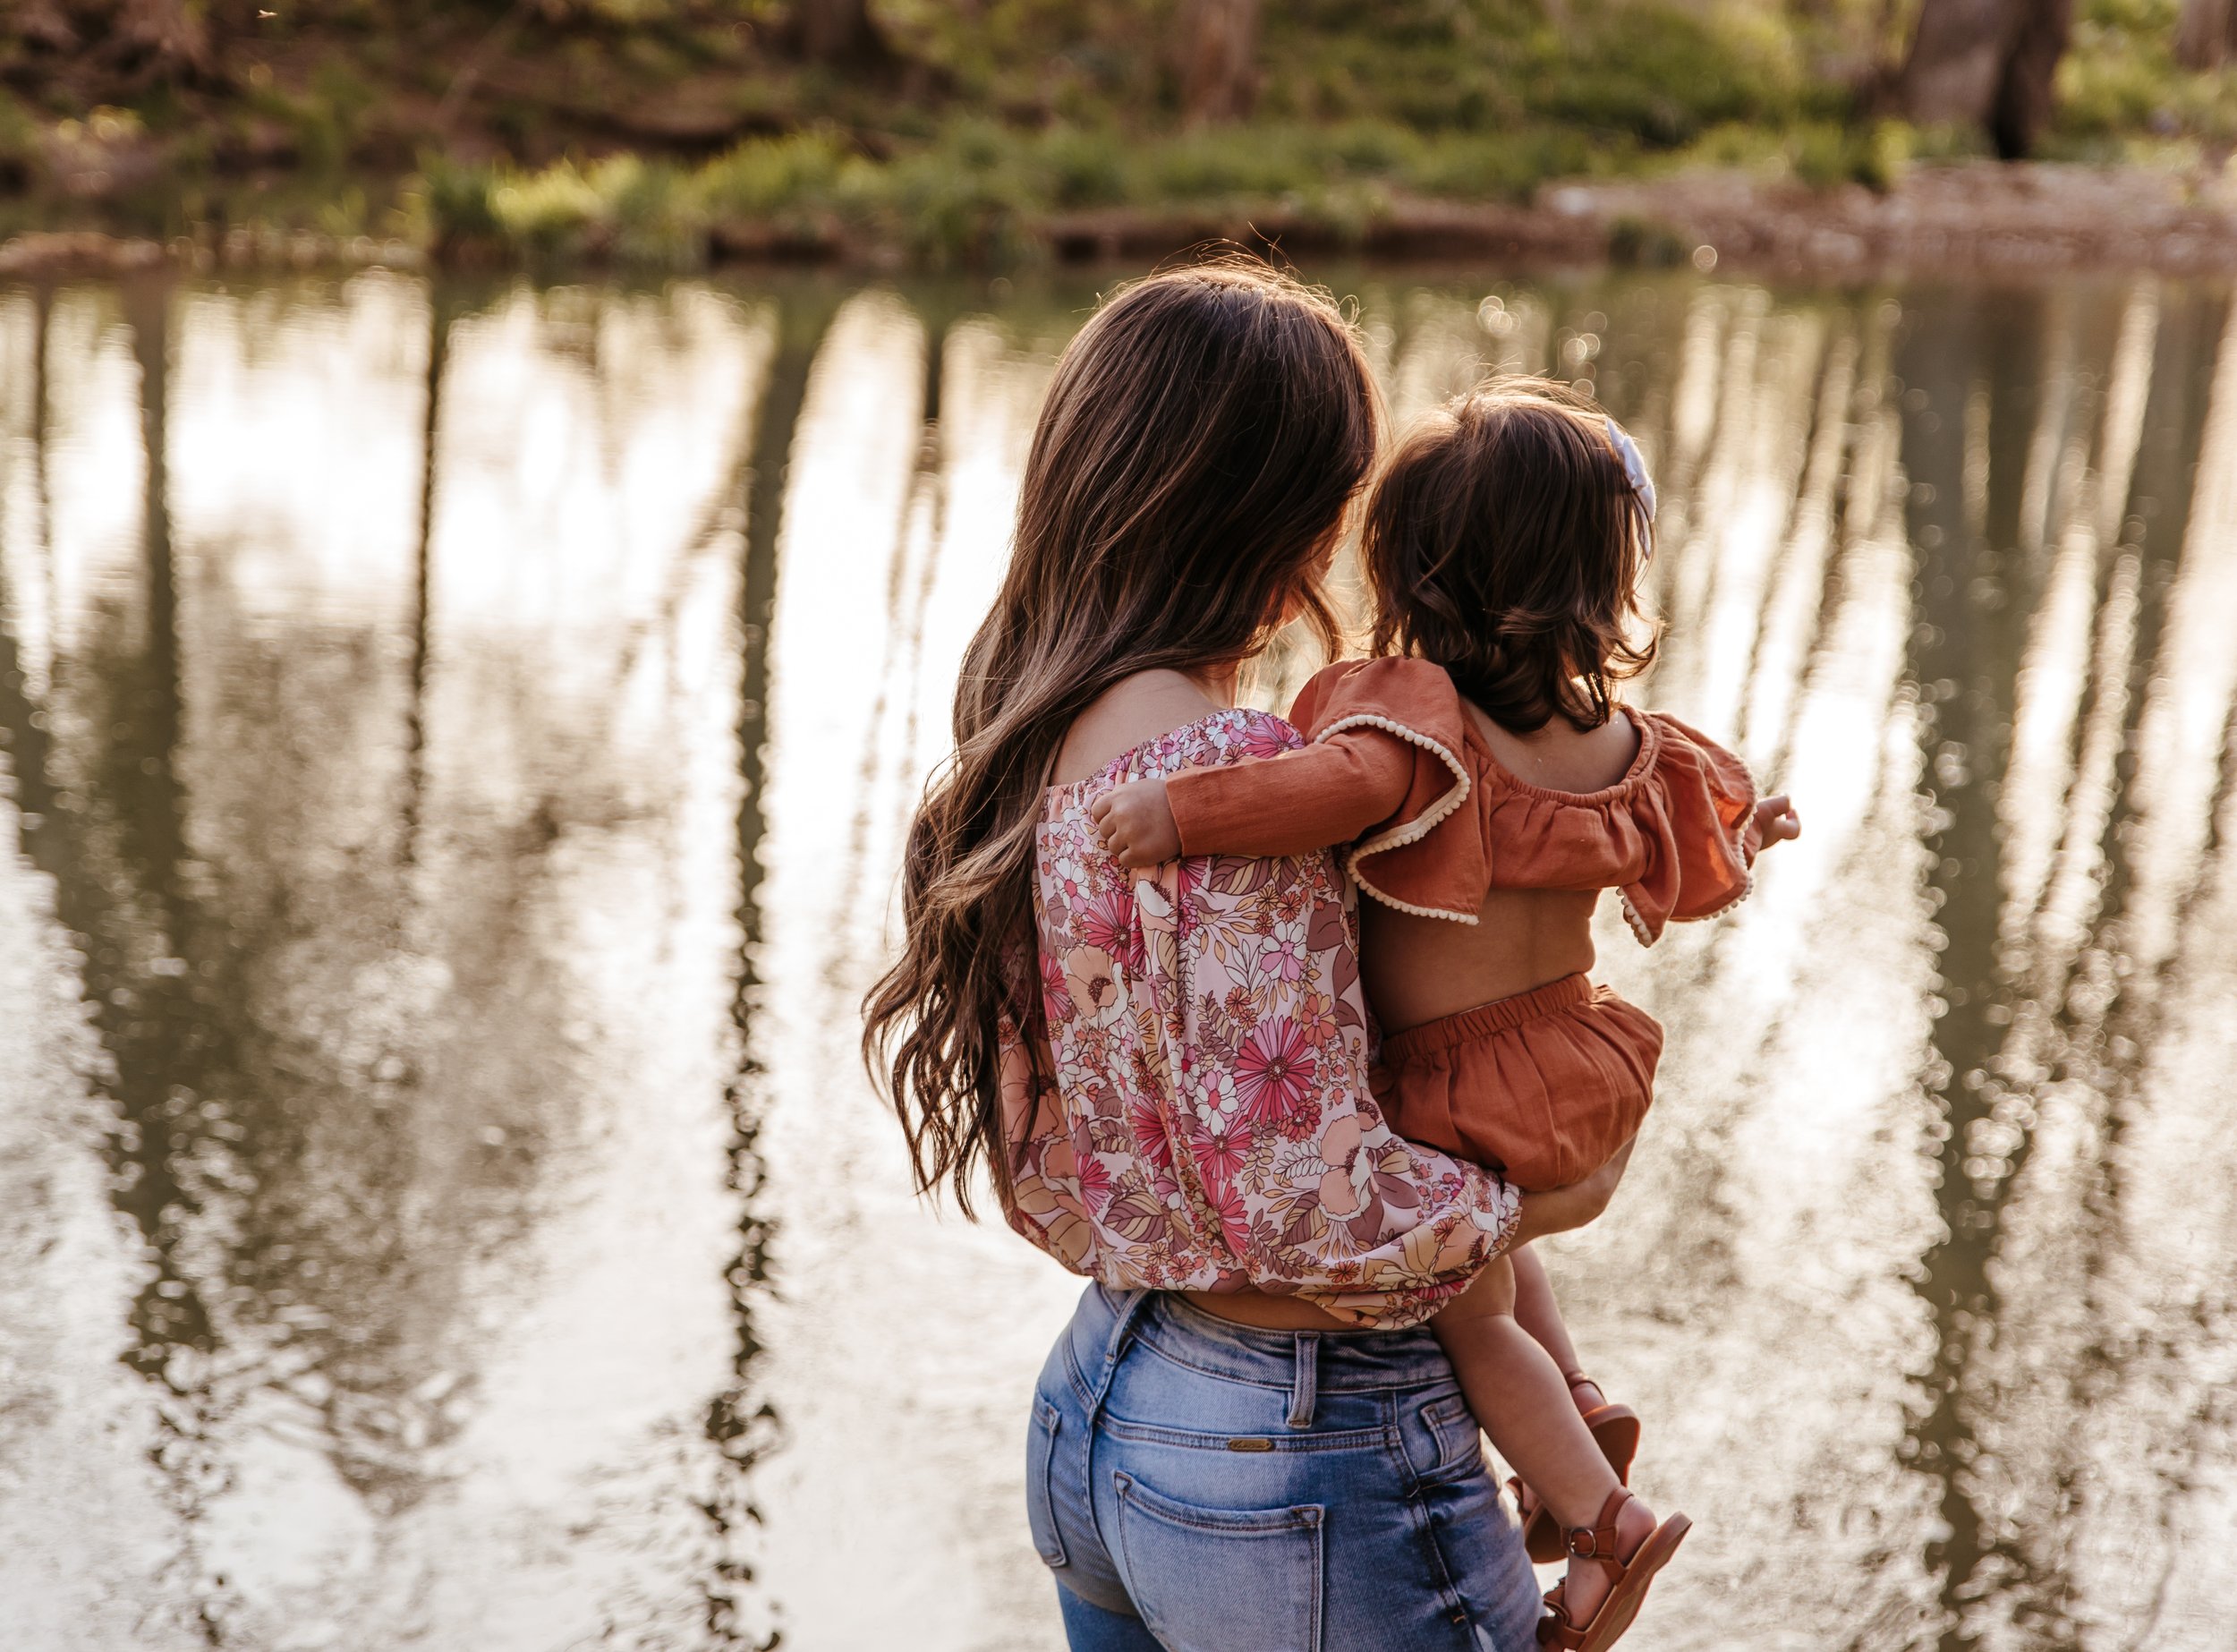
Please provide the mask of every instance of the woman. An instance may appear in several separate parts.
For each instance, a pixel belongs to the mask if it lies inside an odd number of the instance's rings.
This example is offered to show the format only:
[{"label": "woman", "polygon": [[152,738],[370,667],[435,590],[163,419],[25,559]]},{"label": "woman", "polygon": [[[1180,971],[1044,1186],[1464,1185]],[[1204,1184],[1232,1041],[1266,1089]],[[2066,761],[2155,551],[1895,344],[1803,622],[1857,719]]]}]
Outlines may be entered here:
[{"label": "woman", "polygon": [[1059,362],[1028,458],[1009,572],[965,659],[955,709],[956,759],[928,792],[905,852],[903,956],[871,994],[864,1047],[889,1078],[923,1188],[949,1181],[964,1206],[983,1164],[1015,1229],[1093,1280],[1041,1375],[1029,1435],[1029,1520],[1075,1648],[1518,1652],[1532,1645],[1540,1601],[1517,1534],[1499,1507],[1459,1387],[1424,1321],[1507,1245],[1592,1220],[1612,1191],[1620,1160],[1594,1184],[1522,1197],[1486,1172],[1391,1137],[1368,1096],[1368,1041],[1351,907],[1330,857],[1186,860],[1129,875],[1097,847],[1088,805],[1118,780],[1272,752],[1298,742],[1286,723],[1234,707],[1239,668],[1293,617],[1335,640],[1320,583],[1377,446],[1373,381],[1349,328],[1326,300],[1255,266],[1179,270],[1136,285],[1101,308]]}]

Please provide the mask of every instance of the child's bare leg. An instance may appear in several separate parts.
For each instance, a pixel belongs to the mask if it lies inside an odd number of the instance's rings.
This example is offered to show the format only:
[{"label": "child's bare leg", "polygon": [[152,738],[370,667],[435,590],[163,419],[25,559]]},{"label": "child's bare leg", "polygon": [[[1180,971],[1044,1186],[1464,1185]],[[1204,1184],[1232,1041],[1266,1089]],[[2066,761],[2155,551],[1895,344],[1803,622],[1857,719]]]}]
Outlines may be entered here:
[{"label": "child's bare leg", "polygon": [[1517,1322],[1516,1270],[1503,1256],[1489,1265],[1467,1292],[1430,1322],[1452,1362],[1471,1409],[1503,1460],[1543,1498],[1564,1527],[1590,1526],[1620,1482],[1577,1411],[1561,1370],[1549,1352]]},{"label": "child's bare leg", "polygon": [[1527,1244],[1511,1248],[1506,1255],[1512,1264],[1515,1281],[1515,1319],[1549,1354],[1564,1375],[1582,1368],[1544,1267],[1533,1248]]},{"label": "child's bare leg", "polygon": [[[1581,1360],[1571,1340],[1544,1266],[1529,1245],[1512,1248],[1507,1254],[1512,1262],[1515,1277],[1515,1319],[1548,1352],[1565,1377],[1582,1371]],[[1606,1403],[1606,1397],[1595,1383],[1586,1382],[1572,1388],[1572,1398],[1580,1413]]]},{"label": "child's bare leg", "polygon": [[[1554,1357],[1517,1321],[1517,1270],[1505,1256],[1492,1262],[1466,1293],[1438,1314],[1430,1324],[1452,1362],[1472,1411],[1501,1457],[1542,1497],[1563,1528],[1593,1527],[1620,1482],[1582,1420]],[[1612,1574],[1596,1561],[1570,1561],[1564,1600],[1572,1622],[1587,1622],[1610,1588]],[[1636,1498],[1624,1505],[1618,1520],[1619,1552],[1628,1553],[1655,1527],[1654,1516]]]}]

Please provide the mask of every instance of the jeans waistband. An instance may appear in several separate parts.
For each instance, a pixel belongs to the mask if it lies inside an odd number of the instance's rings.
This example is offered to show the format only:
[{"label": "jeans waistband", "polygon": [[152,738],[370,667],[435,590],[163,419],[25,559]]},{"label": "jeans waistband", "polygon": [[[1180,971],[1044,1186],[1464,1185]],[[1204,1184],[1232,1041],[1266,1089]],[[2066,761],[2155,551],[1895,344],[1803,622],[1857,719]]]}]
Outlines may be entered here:
[{"label": "jeans waistband", "polygon": [[[1309,1411],[1311,1390],[1323,1393],[1416,1388],[1454,1381],[1450,1363],[1433,1334],[1424,1326],[1403,1331],[1274,1331],[1238,1325],[1196,1307],[1177,1294],[1159,1291],[1136,1314],[1127,1334],[1183,1364],[1221,1378],[1292,1391]],[[1074,1322],[1083,1359],[1100,1358],[1134,1293],[1115,1291],[1093,1287]]]}]

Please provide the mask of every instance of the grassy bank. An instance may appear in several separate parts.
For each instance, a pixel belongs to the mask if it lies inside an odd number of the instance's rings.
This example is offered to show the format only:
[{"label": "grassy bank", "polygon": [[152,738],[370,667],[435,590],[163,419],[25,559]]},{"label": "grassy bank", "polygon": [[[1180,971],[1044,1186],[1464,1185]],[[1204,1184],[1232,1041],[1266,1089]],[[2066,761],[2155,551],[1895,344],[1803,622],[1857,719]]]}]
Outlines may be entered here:
[{"label": "grassy bank", "polygon": [[1263,123],[1136,140],[1112,128],[1018,131],[965,118],[885,160],[868,158],[838,133],[815,132],[750,141],[695,167],[629,155],[533,169],[431,160],[404,196],[398,219],[408,237],[447,259],[608,257],[625,262],[688,264],[715,254],[804,255],[884,247],[919,264],[997,263],[1033,257],[1076,223],[1110,213],[1234,220],[1272,217],[1320,241],[1356,244],[1411,200],[1522,200],[1548,177],[1609,174],[1639,163],[1636,147],[1594,145],[1572,129],[1533,129],[1516,135],[1419,132],[1387,122],[1357,119],[1329,126]]},{"label": "grassy bank", "polygon": [[[970,7],[897,0],[878,9],[888,56],[847,76],[795,61],[781,49],[771,9],[714,0],[579,0],[425,6],[324,3],[263,8],[191,74],[101,73],[94,53],[66,67],[0,25],[1,232],[68,226],[219,244],[233,229],[401,239],[446,261],[611,262],[684,268],[727,257],[861,255],[932,266],[1030,260],[1118,217],[1280,222],[1290,234],[1352,245],[1426,204],[1521,202],[1549,181],[1736,166],[1808,184],[1888,187],[1914,159],[1966,153],[1970,137],[1910,129],[1872,114],[1870,75],[1893,49],[1880,4],[1767,0],[1389,0],[1373,7],[1317,0],[1268,6],[1253,114],[1235,123],[1191,126],[1179,118],[1174,66],[1154,47],[1171,0],[987,0]],[[2176,0],[2083,0],[2053,155],[2166,161],[2217,172],[2237,136],[2237,72],[2182,73],[2170,55]]]}]

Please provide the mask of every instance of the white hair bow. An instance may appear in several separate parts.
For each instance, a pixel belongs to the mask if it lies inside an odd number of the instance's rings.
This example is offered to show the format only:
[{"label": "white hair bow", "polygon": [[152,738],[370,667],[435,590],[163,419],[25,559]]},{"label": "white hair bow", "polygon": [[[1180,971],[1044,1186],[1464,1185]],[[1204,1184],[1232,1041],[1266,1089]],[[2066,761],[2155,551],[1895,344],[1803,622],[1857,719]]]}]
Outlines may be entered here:
[{"label": "white hair bow", "polygon": [[[1604,420],[1608,438],[1622,463],[1627,478],[1632,488],[1649,527],[1654,521],[1657,501],[1656,491],[1641,452],[1634,439],[1611,416]],[[1652,535],[1648,534],[1648,555],[1652,553]]]}]

